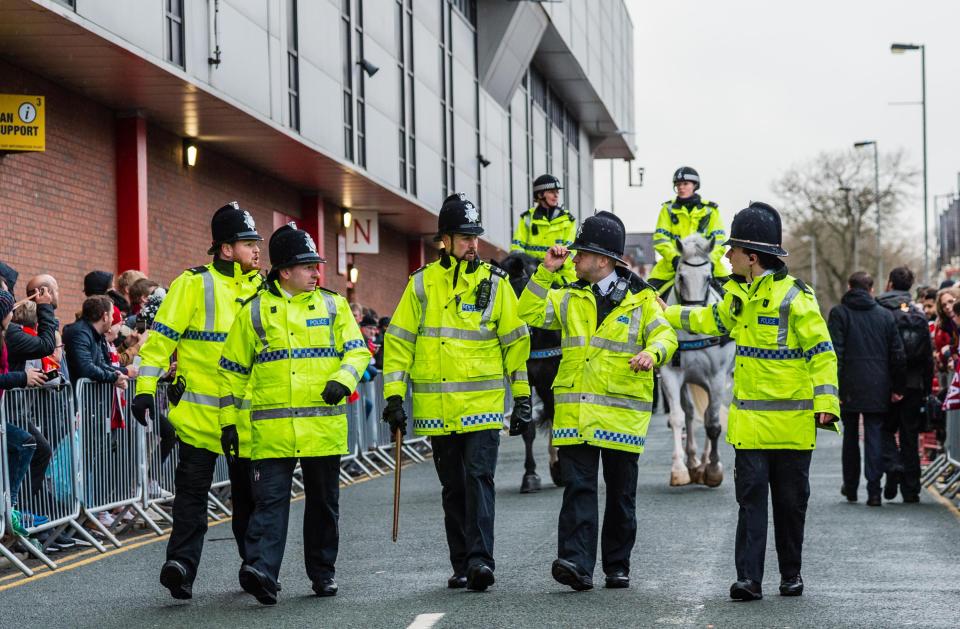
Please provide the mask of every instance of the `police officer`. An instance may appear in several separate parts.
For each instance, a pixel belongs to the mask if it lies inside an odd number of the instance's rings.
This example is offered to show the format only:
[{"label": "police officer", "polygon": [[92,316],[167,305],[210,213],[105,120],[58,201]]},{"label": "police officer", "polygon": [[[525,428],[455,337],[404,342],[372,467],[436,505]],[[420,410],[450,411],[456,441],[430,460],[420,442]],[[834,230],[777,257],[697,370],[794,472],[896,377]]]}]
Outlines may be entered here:
[{"label": "police officer", "polygon": [[[545,173],[533,181],[534,206],[521,214],[519,222],[516,226],[512,242],[511,250],[525,253],[542,261],[548,249],[555,245],[570,246],[576,234],[576,219],[559,204],[561,186],[558,178]],[[571,260],[566,260],[557,277],[561,285],[577,280]]]},{"label": "police officer", "polygon": [[[299,459],[302,470],[306,497],[303,530],[306,570],[317,596],[336,596],[335,561],[338,550],[339,476],[340,456],[348,453],[346,403],[370,360],[370,355],[347,301],[338,294],[316,286],[321,258],[310,235],[290,222],[273,233],[269,245],[272,267],[264,290],[243,307],[228,335],[219,364],[223,396],[230,402],[221,411],[223,449],[232,459],[248,439],[252,457],[251,482],[255,506],[245,540],[247,556],[239,575],[240,586],[264,605],[277,603],[277,582],[286,543],[292,475]],[[240,436],[236,425],[238,409],[250,407],[251,433]]]},{"label": "police officer", "polygon": [[[212,244],[207,254],[215,256],[212,263],[187,270],[175,280],[158,311],[150,334],[140,353],[142,360],[131,410],[139,423],[146,425],[147,412],[156,421],[155,393],[158,379],[169,366],[171,354],[177,353],[177,382],[169,388],[170,417],[179,437],[179,459],[175,477],[176,491],[173,506],[174,522],[159,582],[177,599],[190,599],[207,527],[207,500],[217,457],[221,453],[219,415],[221,402],[217,364],[226,336],[243,301],[254,295],[261,285],[259,236],[252,216],[233,201],[217,210],[211,221]],[[249,451],[246,447],[229,465],[232,502],[232,526],[241,559],[245,560],[244,538],[252,506],[249,482]],[[249,430],[247,417],[237,422],[244,433]]]},{"label": "police officer", "polygon": [[666,293],[672,285],[677,265],[680,259],[679,241],[694,233],[699,233],[708,239],[714,239],[715,245],[711,256],[715,277],[725,279],[729,272],[723,260],[725,232],[719,210],[716,203],[704,200],[696,192],[700,186],[700,175],[691,167],[684,166],[677,169],[673,176],[673,183],[676,193],[676,199],[665,201],[660,210],[653,239],[653,245],[660,258],[652,270],[647,281],[662,294]]},{"label": "police officer", "polygon": [[737,580],[730,588],[730,597],[745,601],[761,599],[766,540],[768,490],[772,499],[782,596],[802,595],[801,554],[809,489],[809,469],[818,427],[835,429],[840,414],[837,379],[837,359],[814,293],[801,281],[790,276],[780,257],[788,255],[781,245],[781,221],[777,210],[764,203],[755,202],[734,217],[726,256],[734,269],[723,300],[708,307],[671,306],[665,313],[672,326],[698,334],[730,335],[737,344],[732,405],[729,412],[727,440],[736,449],[735,486],[739,510],[735,551]]},{"label": "police officer", "polygon": [[636,496],[639,454],[643,451],[653,400],[653,368],[667,362],[677,348],[677,335],[664,318],[655,292],[640,278],[621,265],[626,236],[622,221],[612,213],[600,212],[584,221],[571,248],[577,251],[574,261],[578,281],[559,289],[550,288],[569,253],[561,244],[548,249],[545,259],[520,295],[520,315],[529,325],[562,331],[563,357],[553,385],[555,404],[552,443],[557,446],[564,493],[558,528],[558,558],[552,564],[553,578],[577,591],[592,589],[597,550],[598,519],[597,508],[598,470],[602,459],[607,498],[601,540],[602,564],[608,588],[629,588],[630,555],[636,538]]},{"label": "police officer", "polygon": [[477,252],[478,238],[483,232],[478,208],[460,192],[447,197],[440,210],[437,240],[442,240],[441,258],[412,273],[385,335],[384,372],[386,407],[382,418],[394,429],[405,430],[406,416],[402,404],[410,380],[413,392],[413,424],[416,434],[431,436],[434,462],[441,483],[445,528],[453,572],[447,587],[483,591],[494,583],[494,475],[504,414],[504,378],[508,379],[514,399],[510,435],[523,434],[531,420],[530,391],[525,367],[530,345],[527,326],[517,316],[517,299],[503,270],[481,261]]}]

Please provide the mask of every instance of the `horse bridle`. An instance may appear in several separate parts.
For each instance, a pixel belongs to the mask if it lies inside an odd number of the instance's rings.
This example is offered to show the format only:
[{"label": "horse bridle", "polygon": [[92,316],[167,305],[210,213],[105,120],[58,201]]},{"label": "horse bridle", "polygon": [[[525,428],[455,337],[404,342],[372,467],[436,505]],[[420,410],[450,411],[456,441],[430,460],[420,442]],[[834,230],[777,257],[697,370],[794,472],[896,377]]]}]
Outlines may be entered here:
[{"label": "horse bridle", "polygon": [[[704,295],[702,299],[698,300],[690,300],[684,299],[678,285],[677,294],[677,298],[681,306],[696,306],[705,307],[709,298],[711,284],[709,281],[705,283]],[[712,261],[707,257],[704,261],[696,264],[684,260],[680,261],[683,265],[696,268],[709,264],[712,266]],[[679,285],[679,276],[676,281]]]}]

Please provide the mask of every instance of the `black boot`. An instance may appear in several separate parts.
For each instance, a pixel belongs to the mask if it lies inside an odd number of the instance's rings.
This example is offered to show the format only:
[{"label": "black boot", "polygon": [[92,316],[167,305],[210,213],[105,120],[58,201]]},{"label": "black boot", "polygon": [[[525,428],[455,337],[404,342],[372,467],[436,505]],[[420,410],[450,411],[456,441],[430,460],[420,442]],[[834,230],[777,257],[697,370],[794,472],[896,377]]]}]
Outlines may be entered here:
[{"label": "black boot", "polygon": [[782,578],[781,582],[779,586],[779,591],[781,596],[800,596],[803,592],[803,581],[800,575],[798,574],[791,578]]},{"label": "black boot", "polygon": [[494,584],[495,580],[493,571],[490,567],[483,564],[476,564],[468,569],[466,580],[466,588],[475,591],[483,592],[490,586]]},{"label": "black boot", "polygon": [[759,600],[763,598],[761,584],[750,579],[743,579],[736,582],[730,587],[730,597],[735,600],[748,601]]},{"label": "black boot", "polygon": [[248,565],[244,565],[239,572],[239,581],[243,590],[256,598],[262,605],[275,605],[277,602],[277,594],[268,577],[258,570]]},{"label": "black boot", "polygon": [[335,596],[338,591],[338,585],[333,577],[329,578],[323,579],[314,582],[312,587],[315,593],[319,597],[328,597]]},{"label": "black boot", "polygon": [[575,564],[567,560],[561,559],[557,559],[553,562],[551,571],[554,579],[561,584],[566,585],[577,591],[583,591],[593,589],[592,577],[585,574],[580,571]]},{"label": "black boot", "polygon": [[461,589],[467,587],[467,579],[465,575],[459,574],[455,574],[448,578],[447,585],[448,589]]},{"label": "black boot", "polygon": [[188,600],[192,598],[192,582],[188,577],[187,570],[180,562],[173,560],[167,560],[162,567],[160,575],[160,583],[169,590],[172,597],[179,600]]}]

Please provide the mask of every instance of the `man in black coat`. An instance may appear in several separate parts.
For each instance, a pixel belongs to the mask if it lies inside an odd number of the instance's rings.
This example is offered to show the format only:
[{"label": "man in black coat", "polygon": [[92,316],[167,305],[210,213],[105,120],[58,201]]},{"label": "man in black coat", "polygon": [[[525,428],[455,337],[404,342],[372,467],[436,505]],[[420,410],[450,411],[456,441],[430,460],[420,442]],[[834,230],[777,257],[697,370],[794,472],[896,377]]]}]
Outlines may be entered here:
[{"label": "man in black coat", "polygon": [[114,305],[107,295],[94,295],[83,302],[81,319],[65,327],[63,335],[66,356],[70,371],[76,382],[84,378],[97,382],[106,382],[115,384],[118,388],[125,389],[128,378],[124,368],[111,365],[106,341],[104,336],[112,324]]},{"label": "man in black coat", "polygon": [[838,361],[838,377],[840,392],[841,418],[844,425],[842,458],[843,476],[842,494],[851,502],[856,502],[860,474],[859,421],[862,413],[864,430],[864,470],[867,481],[868,506],[881,506],[881,480],[883,473],[882,429],[890,409],[890,403],[902,399],[905,361],[904,350],[893,314],[878,304],[873,295],[873,280],[869,274],[858,270],[848,278],[849,291],[842,296],[841,304],[832,308],[829,314],[828,326]]}]

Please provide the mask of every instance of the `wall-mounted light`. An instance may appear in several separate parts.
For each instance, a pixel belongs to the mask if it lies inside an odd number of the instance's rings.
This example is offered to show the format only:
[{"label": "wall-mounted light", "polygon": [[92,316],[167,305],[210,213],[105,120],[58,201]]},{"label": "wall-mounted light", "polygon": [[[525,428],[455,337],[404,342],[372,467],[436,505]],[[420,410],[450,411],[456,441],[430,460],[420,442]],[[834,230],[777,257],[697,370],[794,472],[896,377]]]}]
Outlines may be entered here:
[{"label": "wall-mounted light", "polygon": [[477,157],[481,166],[484,168],[488,167],[491,163],[491,161],[485,158],[482,154],[478,154]]},{"label": "wall-mounted light", "polygon": [[374,75],[379,71],[379,67],[365,59],[361,59],[356,63],[361,66],[365,73],[370,77]]},{"label": "wall-mounted light", "polygon": [[351,266],[349,270],[349,281],[354,284],[356,284],[358,280],[359,272],[357,267]]},{"label": "wall-mounted light", "polygon": [[193,167],[196,165],[198,153],[198,147],[191,139],[184,139],[182,145],[182,157],[184,166]]},{"label": "wall-mounted light", "polygon": [[352,213],[348,210],[342,210],[341,216],[342,218],[342,224],[344,228],[349,228],[352,223]]}]

